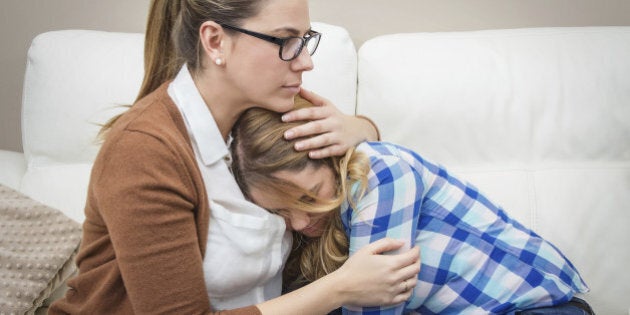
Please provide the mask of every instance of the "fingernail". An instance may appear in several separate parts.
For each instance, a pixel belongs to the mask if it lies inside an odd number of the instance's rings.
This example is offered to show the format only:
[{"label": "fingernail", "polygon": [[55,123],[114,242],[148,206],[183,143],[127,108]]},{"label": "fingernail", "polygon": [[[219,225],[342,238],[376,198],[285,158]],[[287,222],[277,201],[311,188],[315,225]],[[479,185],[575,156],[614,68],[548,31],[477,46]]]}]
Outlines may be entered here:
[{"label": "fingernail", "polygon": [[303,149],[304,145],[301,143],[296,143],[295,145],[295,149],[298,150],[298,151]]},{"label": "fingernail", "polygon": [[281,118],[282,121],[285,122],[288,120],[288,115],[282,115]]},{"label": "fingernail", "polygon": [[[286,139],[290,139],[294,136],[294,132],[290,130],[288,131],[286,131],[284,135],[284,136]],[[297,149],[297,145],[296,143],[296,147]]]}]

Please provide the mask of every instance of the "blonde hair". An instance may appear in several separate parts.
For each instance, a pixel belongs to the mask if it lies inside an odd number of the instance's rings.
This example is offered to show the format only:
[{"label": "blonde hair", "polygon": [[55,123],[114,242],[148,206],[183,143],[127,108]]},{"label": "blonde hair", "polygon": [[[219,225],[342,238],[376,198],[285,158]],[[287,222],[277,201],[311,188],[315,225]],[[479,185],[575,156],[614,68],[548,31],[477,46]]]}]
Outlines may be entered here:
[{"label": "blonde hair", "polygon": [[[269,198],[289,207],[311,212],[330,212],[330,218],[321,237],[308,239],[294,232],[294,247],[284,272],[286,287],[296,287],[313,281],[339,268],[348,257],[348,240],[343,227],[338,210],[344,200],[354,204],[349,195],[349,188],[355,183],[360,183],[359,196],[365,191],[369,164],[366,156],[351,149],[342,157],[331,157],[323,159],[310,159],[307,152],[295,151],[294,146],[296,140],[284,140],[285,131],[302,123],[286,123],[281,121],[281,114],[258,108],[251,108],[241,115],[232,130],[233,140],[231,147],[233,157],[232,170],[238,184],[245,195],[250,197],[252,188],[264,190]],[[337,191],[335,200],[322,200],[312,193],[273,176],[278,171],[300,171],[309,166],[316,168],[329,167],[337,177]],[[311,102],[296,96],[295,108],[312,106]],[[291,196],[305,196],[309,198],[297,199]]]},{"label": "blonde hair", "polygon": [[[201,69],[201,56],[202,51],[199,36],[199,29],[204,22],[209,20],[236,26],[240,26],[244,20],[258,14],[264,0],[151,0],[146,29],[144,47],[144,78],[139,92],[134,103],[141,99],[156,89],[162,84],[174,78],[184,62],[193,73]],[[104,139],[107,132],[120,117],[119,115],[112,118],[103,125],[98,135],[99,139]],[[225,32],[233,32],[227,28]]]}]

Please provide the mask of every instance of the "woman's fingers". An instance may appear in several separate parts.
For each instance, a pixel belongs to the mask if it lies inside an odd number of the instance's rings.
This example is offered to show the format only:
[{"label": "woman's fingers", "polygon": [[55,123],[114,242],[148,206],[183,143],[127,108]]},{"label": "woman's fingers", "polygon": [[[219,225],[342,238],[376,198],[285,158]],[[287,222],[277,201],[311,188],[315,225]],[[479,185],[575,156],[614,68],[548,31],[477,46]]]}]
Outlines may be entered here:
[{"label": "woman's fingers", "polygon": [[330,146],[324,147],[320,149],[317,149],[309,151],[309,157],[313,159],[319,159],[328,157],[333,156],[340,156],[344,154],[347,150],[347,148],[341,145],[332,145]]},{"label": "woman's fingers", "polygon": [[328,117],[334,114],[337,109],[326,99],[312,92],[302,89],[301,88],[300,94],[302,97],[311,102],[314,106],[293,110],[286,113],[282,117],[282,121],[287,122],[309,120],[317,120]]},{"label": "woman's fingers", "polygon": [[389,238],[385,238],[367,245],[352,255],[336,273],[342,275],[342,279],[348,284],[347,295],[349,303],[355,305],[373,306],[378,305],[391,305],[403,302],[410,297],[417,282],[417,276],[419,269],[419,248],[415,247],[398,254],[390,254],[396,251],[400,251],[406,242]]},{"label": "woman's fingers", "polygon": [[286,139],[297,139],[304,138],[295,142],[295,149],[299,151],[309,151],[310,158],[323,158],[331,156],[343,155],[351,146],[358,143],[353,134],[355,131],[347,130],[344,125],[345,115],[336,110],[329,110],[322,108],[309,108],[314,110],[292,113],[298,118],[315,119],[315,117],[322,117],[316,120],[312,120],[304,124],[289,129],[284,135]]},{"label": "woman's fingers", "polygon": [[[383,254],[390,251],[396,250],[403,246],[405,242],[390,238],[384,238],[371,243],[363,248],[373,254]],[[410,258],[405,256],[406,257],[404,258]]]},{"label": "woman's fingers", "polygon": [[349,146],[340,143],[335,137],[342,134],[330,131],[331,128],[322,127],[327,122],[319,120],[321,121],[314,121],[288,130],[285,134],[285,139],[299,138],[303,135],[315,135],[297,141],[295,144],[295,149],[299,151],[310,151],[308,155],[312,158],[322,158],[337,155],[344,155]]},{"label": "woman's fingers", "polygon": [[418,281],[417,277],[420,270],[419,246],[415,246],[415,247],[404,253],[397,255],[401,258],[400,262],[403,267],[398,270],[398,279],[400,279],[401,288],[400,293],[393,298],[393,303],[400,303],[408,300],[411,296]]},{"label": "woman's fingers", "polygon": [[365,120],[352,115],[347,115],[342,112],[328,100],[308,90],[302,89],[300,93],[302,97],[314,104],[315,106],[294,110],[286,113],[281,117],[284,122],[306,121],[306,123],[292,128],[285,132],[284,136],[287,140],[298,139],[295,148],[300,151],[309,151],[310,158],[323,158],[338,155],[343,155],[350,148],[365,140],[374,138],[375,130],[372,124],[364,122]]},{"label": "woman's fingers", "polygon": [[309,151],[310,158],[321,158],[336,155],[342,155],[349,147],[344,139],[348,135],[344,133],[343,122],[343,114],[335,109],[331,106],[317,107],[304,108],[286,113],[283,117],[283,121],[295,121],[308,120],[308,122],[290,129],[284,134],[285,138],[289,140],[294,139],[305,138],[296,142],[295,149],[299,151]]},{"label": "woman's fingers", "polygon": [[401,261],[402,265],[406,266],[411,265],[416,265],[419,269],[420,251],[419,246],[414,246],[414,247],[407,251],[408,252],[401,253]]},{"label": "woman's fingers", "polygon": [[394,297],[392,300],[392,304],[398,304],[407,301],[411,296],[413,292],[413,289],[412,289],[402,292]]},{"label": "woman's fingers", "polygon": [[400,289],[399,293],[394,296],[392,300],[393,304],[401,303],[409,299],[413,293],[413,292],[418,281],[417,277],[420,270],[420,260],[418,259],[416,263],[407,266],[401,269],[400,273],[404,279],[400,283]]},{"label": "woman's fingers", "polygon": [[300,96],[307,100],[316,106],[322,106],[328,103],[329,103],[329,101],[323,97],[309,90],[302,88],[300,90]]},{"label": "woman's fingers", "polygon": [[410,277],[406,278],[403,280],[409,290],[415,287],[418,281],[418,278],[417,278],[419,271],[420,268],[410,268],[414,266],[409,266],[405,268],[409,268],[414,272],[412,272]]},{"label": "woman's fingers", "polygon": [[402,280],[399,281],[406,281],[406,284],[410,287],[414,287],[417,281],[417,276],[420,271],[421,263],[420,254],[420,250],[418,246],[414,246],[414,247],[407,251],[398,255],[400,259],[398,267],[398,278]]},{"label": "woman's fingers", "polygon": [[326,132],[330,132],[332,128],[331,123],[325,119],[310,121],[306,123],[299,125],[288,130],[285,134],[285,138],[289,140],[302,137],[309,136],[313,136],[320,135]]},{"label": "woman's fingers", "polygon": [[294,109],[282,115],[282,121],[285,122],[303,121],[310,120],[316,120],[324,118],[330,116],[330,110],[326,107],[308,107],[306,108]]}]

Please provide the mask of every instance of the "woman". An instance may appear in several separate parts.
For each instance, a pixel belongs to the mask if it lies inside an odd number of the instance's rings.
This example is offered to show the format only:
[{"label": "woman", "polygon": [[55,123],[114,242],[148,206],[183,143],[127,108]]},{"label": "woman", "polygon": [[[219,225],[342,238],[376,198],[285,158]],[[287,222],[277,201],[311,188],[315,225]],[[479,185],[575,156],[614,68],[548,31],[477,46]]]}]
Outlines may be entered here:
[{"label": "woman", "polygon": [[[374,138],[376,132],[367,120],[342,115],[324,99],[300,89],[302,72],[313,69],[311,57],[321,36],[310,28],[307,0],[288,1],[196,0],[176,1],[156,0],[151,2],[146,43],[146,75],[137,103],[103,128],[104,142],[92,170],[85,212],[82,243],[77,259],[79,274],[68,282],[69,289],[65,296],[51,306],[50,314],[163,314],[204,314],[224,310],[221,314],[323,314],[345,303],[364,305],[398,303],[411,295],[400,283],[413,279],[419,267],[417,248],[392,258],[377,254],[402,246],[400,242],[386,240],[362,252],[362,258],[350,261],[336,272],[301,291],[281,297],[281,272],[291,246],[291,239],[282,218],[270,214],[244,199],[228,168],[229,152],[226,144],[232,126],[242,112],[254,106],[283,113],[293,108],[293,98],[299,93],[323,106],[314,111],[288,113],[293,119],[322,118],[317,124],[291,130],[295,136],[318,133],[322,135],[302,145],[318,158],[342,151],[365,138]],[[353,124],[358,132],[350,134],[337,127],[344,123]],[[374,265],[387,269],[379,273],[365,273]]]},{"label": "woman", "polygon": [[[583,301],[573,296],[589,290],[574,267],[555,247],[510,217],[473,187],[450,174],[442,167],[428,161],[409,149],[389,143],[365,142],[348,151],[344,158],[335,157],[315,160],[293,149],[293,143],[282,139],[283,132],[292,126],[280,122],[279,115],[262,109],[251,109],[243,114],[233,129],[233,173],[246,196],[271,212],[284,216],[288,226],[300,235],[286,269],[288,290],[310,283],[333,272],[347,259],[377,240],[387,237],[403,240],[409,246],[419,245],[423,254],[422,264],[411,300],[394,307],[361,308],[349,306],[344,308],[347,313],[398,314],[405,312],[427,314],[499,314],[530,310],[536,314],[544,314],[540,308],[550,308],[547,313],[581,314],[590,307]],[[308,108],[308,101],[298,100],[295,105]],[[413,283],[405,283],[405,287],[414,287]]]}]

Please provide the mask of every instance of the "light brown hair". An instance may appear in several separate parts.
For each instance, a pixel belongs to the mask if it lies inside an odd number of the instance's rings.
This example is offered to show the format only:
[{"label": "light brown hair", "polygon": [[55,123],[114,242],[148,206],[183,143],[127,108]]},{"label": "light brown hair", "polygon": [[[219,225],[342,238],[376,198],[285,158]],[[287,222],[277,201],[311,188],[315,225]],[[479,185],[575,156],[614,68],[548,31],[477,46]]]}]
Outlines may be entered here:
[{"label": "light brown hair", "polygon": [[[182,65],[186,63],[192,74],[201,69],[201,45],[199,37],[199,29],[204,22],[209,20],[236,26],[240,26],[245,19],[255,16],[259,13],[264,0],[151,0],[145,35],[144,50],[144,76],[139,93],[136,98],[136,102],[156,89],[162,84],[174,78]],[[99,138],[104,139],[106,133],[121,115],[112,118],[103,125],[99,133]],[[225,32],[233,32],[226,29]]]},{"label": "light brown hair", "polygon": [[[284,271],[285,287],[290,288],[298,287],[313,281],[339,268],[348,257],[348,240],[340,218],[339,207],[344,201],[355,202],[349,199],[348,189],[356,182],[360,182],[359,196],[366,189],[366,175],[369,170],[369,164],[366,157],[352,149],[343,157],[332,157],[321,159],[310,159],[307,152],[294,150],[294,145],[296,140],[284,140],[284,132],[304,122],[285,123],[281,121],[281,114],[258,108],[251,108],[242,114],[232,129],[233,141],[231,147],[233,158],[232,171],[243,193],[248,197],[253,188],[265,191],[267,197],[290,208],[311,212],[329,212],[330,218],[321,237],[315,238],[306,238],[298,233],[294,233],[294,247]],[[336,198],[332,200],[320,200],[312,193],[273,175],[280,171],[300,171],[311,165],[315,168],[328,167],[332,170],[338,180]],[[295,100],[295,108],[313,106],[310,102],[298,96]],[[293,196],[308,196],[308,198],[297,198]]]}]

